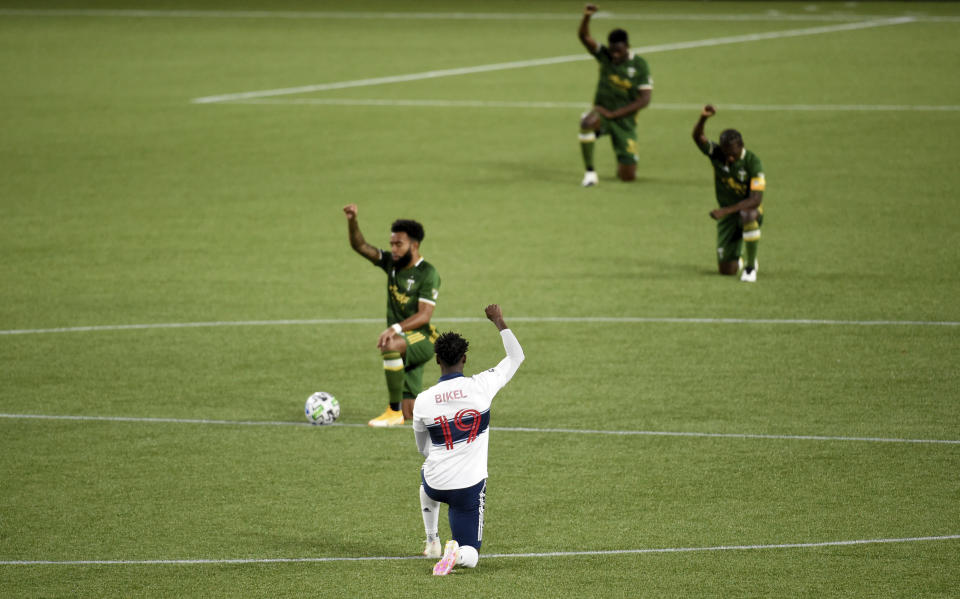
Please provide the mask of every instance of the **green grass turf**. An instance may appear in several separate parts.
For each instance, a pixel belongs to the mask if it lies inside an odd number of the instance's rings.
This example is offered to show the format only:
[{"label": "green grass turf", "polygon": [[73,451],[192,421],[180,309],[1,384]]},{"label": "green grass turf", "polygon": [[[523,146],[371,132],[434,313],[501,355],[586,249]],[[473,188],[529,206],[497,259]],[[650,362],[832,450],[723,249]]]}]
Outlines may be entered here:
[{"label": "green grass turf", "polygon": [[[289,3],[47,3],[44,8],[566,13],[569,19],[144,18],[0,13],[0,330],[158,323],[382,318],[384,276],[349,250],[341,207],[355,201],[369,242],[386,246],[389,223],[399,216],[418,218],[428,230],[422,252],[442,273],[438,326],[459,330],[473,342],[467,371],[492,366],[503,352],[490,324],[441,320],[481,316],[485,303],[500,302],[507,317],[609,317],[904,321],[888,325],[665,322],[604,323],[512,321],[528,360],[495,401],[484,555],[808,543],[960,534],[960,445],[758,438],[584,435],[503,430],[508,427],[960,440],[958,327],[907,322],[959,322],[955,140],[960,111],[809,111],[737,109],[735,105],[815,104],[957,106],[957,7],[933,3],[609,3],[600,8],[625,15],[791,15],[791,20],[598,19],[594,36],[623,24],[635,47],[824,26],[907,12],[954,19],[648,54],[656,85],[653,106],[641,114],[639,182],[620,185],[606,140],[596,147],[601,186],[583,191],[576,125],[580,109],[290,104],[291,99],[589,102],[596,70],[590,60],[273,98],[277,104],[191,104],[191,98],[577,54],[578,2],[486,2],[469,8],[444,2]],[[0,561],[317,558],[416,555],[423,536],[416,495],[419,458],[409,430],[0,418]],[[952,596],[959,585],[960,541],[948,540],[833,547],[482,559],[479,569],[436,581],[424,560],[170,565],[0,565],[0,596],[416,596],[471,592],[487,596]],[[0,334],[0,413],[299,423],[303,399],[320,388],[338,395],[344,424],[361,425],[384,406],[384,384],[374,344],[381,322]],[[759,283],[748,286],[714,274],[711,170],[688,137],[703,102],[721,107],[707,133],[736,126],[764,162],[768,183]]]}]

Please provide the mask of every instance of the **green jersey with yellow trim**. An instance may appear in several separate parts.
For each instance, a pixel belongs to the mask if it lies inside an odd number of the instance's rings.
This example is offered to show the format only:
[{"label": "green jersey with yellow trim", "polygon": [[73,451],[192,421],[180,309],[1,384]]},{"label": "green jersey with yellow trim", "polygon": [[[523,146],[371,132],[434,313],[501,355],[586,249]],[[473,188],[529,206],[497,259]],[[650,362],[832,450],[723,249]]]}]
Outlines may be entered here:
[{"label": "green jersey with yellow trim", "polygon": [[714,170],[715,178],[715,187],[718,204],[722,207],[733,205],[749,197],[751,190],[760,191],[765,191],[765,177],[761,160],[752,152],[744,148],[739,158],[731,164],[726,163],[726,158],[717,143],[709,141],[703,145],[698,144],[700,149],[710,160]]},{"label": "green jersey with yellow trim", "polygon": [[[648,65],[642,57],[631,52],[626,60],[619,64],[613,63],[609,50],[606,46],[599,45],[597,52],[592,54],[599,64],[599,79],[593,103],[613,111],[629,104],[636,100],[641,90],[653,88],[653,82]],[[637,113],[632,114],[619,120],[635,122]]]},{"label": "green jersey with yellow trim", "polygon": [[[435,305],[439,297],[440,278],[437,270],[429,263],[422,258],[415,264],[398,271],[395,269],[392,254],[388,251],[380,250],[381,256],[376,265],[388,274],[387,289],[387,326],[392,325],[412,316],[418,312],[420,300]],[[431,326],[429,323],[415,330],[431,337]]]}]

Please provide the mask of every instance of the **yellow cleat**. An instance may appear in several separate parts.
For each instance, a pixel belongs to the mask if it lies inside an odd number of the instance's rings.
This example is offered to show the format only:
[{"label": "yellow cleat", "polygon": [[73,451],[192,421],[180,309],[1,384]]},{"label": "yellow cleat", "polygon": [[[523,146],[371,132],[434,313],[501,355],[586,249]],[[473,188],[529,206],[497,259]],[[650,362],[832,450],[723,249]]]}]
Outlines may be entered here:
[{"label": "yellow cleat", "polygon": [[392,409],[388,407],[384,413],[368,422],[368,425],[372,427],[389,427],[400,426],[404,424],[404,420],[402,411]]}]

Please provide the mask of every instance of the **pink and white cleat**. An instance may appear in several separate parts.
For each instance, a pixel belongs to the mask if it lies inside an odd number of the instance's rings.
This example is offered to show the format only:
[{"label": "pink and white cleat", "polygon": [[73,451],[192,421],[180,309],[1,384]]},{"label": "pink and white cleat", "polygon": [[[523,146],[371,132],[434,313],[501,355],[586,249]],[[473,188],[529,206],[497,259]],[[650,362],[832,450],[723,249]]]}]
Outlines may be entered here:
[{"label": "pink and white cleat", "polygon": [[438,576],[444,576],[450,573],[458,561],[459,553],[459,545],[456,540],[451,540],[446,543],[443,555],[439,562],[434,566],[433,575]]}]

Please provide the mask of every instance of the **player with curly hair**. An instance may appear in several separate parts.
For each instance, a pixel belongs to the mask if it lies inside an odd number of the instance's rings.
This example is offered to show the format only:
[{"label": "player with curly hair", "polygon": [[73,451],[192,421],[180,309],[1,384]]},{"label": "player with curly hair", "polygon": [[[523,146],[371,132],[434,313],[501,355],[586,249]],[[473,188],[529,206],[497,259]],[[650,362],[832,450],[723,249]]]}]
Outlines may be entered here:
[{"label": "player with curly hair", "polygon": [[[485,307],[485,315],[499,329],[506,356],[496,367],[466,378],[463,373],[469,343],[457,333],[445,333],[436,340],[435,347],[441,376],[437,384],[418,395],[413,410],[413,428],[418,449],[425,459],[421,473],[420,502],[426,536],[425,556],[442,558],[434,567],[433,575],[446,575],[457,565],[472,568],[478,564],[483,528],[486,489],[490,408],[494,395],[510,381],[524,359],[524,353],[515,336],[505,323],[499,305]],[[440,503],[446,503],[452,538],[441,553],[438,531]]]},{"label": "player with curly hair", "polygon": [[359,229],[357,204],[350,204],[343,208],[348,224],[348,236],[352,249],[387,273],[387,328],[379,335],[377,346],[381,353],[389,398],[389,405],[384,413],[368,422],[372,427],[388,427],[401,425],[412,416],[414,400],[422,388],[422,374],[424,366],[434,354],[433,344],[437,332],[430,322],[439,294],[440,278],[436,269],[419,254],[419,247],[425,236],[423,226],[415,220],[398,219],[391,225],[390,252],[384,251],[367,243]]}]

